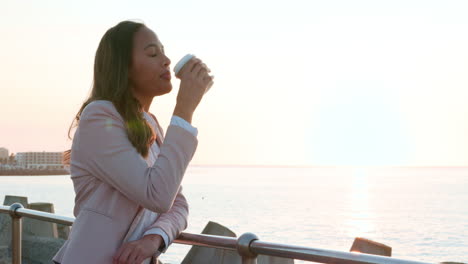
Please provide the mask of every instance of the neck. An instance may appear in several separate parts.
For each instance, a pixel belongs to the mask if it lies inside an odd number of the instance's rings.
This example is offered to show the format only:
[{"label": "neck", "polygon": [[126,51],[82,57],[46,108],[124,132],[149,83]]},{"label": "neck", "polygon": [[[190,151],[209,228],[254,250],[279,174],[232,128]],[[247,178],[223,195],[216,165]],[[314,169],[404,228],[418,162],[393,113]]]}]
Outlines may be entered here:
[{"label": "neck", "polygon": [[134,95],[137,100],[138,100],[142,107],[145,112],[149,112],[149,109],[153,100],[153,97],[142,96],[138,95]]}]

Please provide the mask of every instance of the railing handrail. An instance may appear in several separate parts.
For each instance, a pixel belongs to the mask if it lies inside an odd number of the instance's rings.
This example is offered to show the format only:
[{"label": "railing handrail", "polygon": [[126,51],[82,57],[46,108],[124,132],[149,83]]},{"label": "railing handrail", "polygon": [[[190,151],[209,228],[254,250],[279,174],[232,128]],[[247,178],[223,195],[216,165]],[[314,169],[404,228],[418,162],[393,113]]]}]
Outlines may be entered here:
[{"label": "railing handrail", "polygon": [[[212,235],[198,234],[194,234],[182,232],[175,240],[174,243],[224,249],[238,251],[241,256],[248,254],[255,256],[259,254],[287,258],[325,263],[356,264],[430,264],[428,263],[367,254],[363,253],[349,252],[297,246],[260,241],[254,234],[250,233],[244,234],[238,238]],[[0,205],[0,213],[10,214],[11,218],[16,218],[27,217],[50,222],[72,226],[74,222],[74,217],[67,217],[45,212],[23,208],[21,204],[16,203],[9,206]],[[255,262],[245,262],[248,263],[257,263]]]},{"label": "railing handrail", "polygon": [[[75,218],[71,217],[62,216],[51,213],[40,211],[24,208],[19,208],[15,210],[15,212],[16,216],[23,217],[27,217],[35,219],[54,223],[66,225],[71,226],[73,225]],[[1,205],[0,208],[0,213],[12,214],[11,213],[12,208],[11,206],[7,206]]]}]

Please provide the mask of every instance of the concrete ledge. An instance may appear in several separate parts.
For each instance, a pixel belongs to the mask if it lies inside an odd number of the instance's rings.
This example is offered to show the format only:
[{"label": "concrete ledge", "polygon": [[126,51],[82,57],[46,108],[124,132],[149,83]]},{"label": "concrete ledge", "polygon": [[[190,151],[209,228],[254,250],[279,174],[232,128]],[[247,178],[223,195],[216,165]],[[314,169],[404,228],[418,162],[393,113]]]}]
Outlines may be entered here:
[{"label": "concrete ledge", "polygon": [[[192,247],[186,256],[180,264],[241,264],[242,260],[238,253],[235,251],[220,249],[211,248],[196,246],[192,246]],[[226,227],[214,222],[210,221],[205,227],[202,232],[202,234],[217,235],[221,236],[236,237],[235,233]],[[295,260],[270,256],[259,255],[257,258],[257,264],[293,264]]]},{"label": "concrete ledge", "polygon": [[25,236],[23,240],[23,249],[22,254],[23,259],[29,263],[34,264],[50,263],[53,257],[63,244],[64,244],[65,240],[61,239],[53,238],[49,237],[29,236]]},{"label": "concrete ledge", "polygon": [[352,246],[350,250],[352,252],[358,252],[384,256],[391,257],[392,253],[392,248],[384,244],[374,241],[365,238],[357,237],[354,241]]}]

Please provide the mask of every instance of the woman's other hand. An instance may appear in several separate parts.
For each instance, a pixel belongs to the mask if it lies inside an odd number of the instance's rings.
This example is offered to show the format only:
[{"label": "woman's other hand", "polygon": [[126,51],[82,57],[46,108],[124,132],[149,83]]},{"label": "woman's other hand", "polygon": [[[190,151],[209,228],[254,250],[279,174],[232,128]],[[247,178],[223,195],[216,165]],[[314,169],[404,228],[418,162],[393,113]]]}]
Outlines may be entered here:
[{"label": "woman's other hand", "polygon": [[114,256],[113,260],[113,264],[140,264],[146,259],[152,257],[164,242],[161,236],[152,234],[151,235],[147,235],[142,238],[141,239],[125,243],[122,245]]},{"label": "woman's other hand", "polygon": [[206,91],[213,85],[213,79],[214,77],[209,74],[211,70],[199,59],[194,57],[178,72],[177,77],[181,79],[180,88],[178,93],[176,106],[174,112],[174,114],[186,120],[187,122],[191,123],[193,113],[197,107]]}]

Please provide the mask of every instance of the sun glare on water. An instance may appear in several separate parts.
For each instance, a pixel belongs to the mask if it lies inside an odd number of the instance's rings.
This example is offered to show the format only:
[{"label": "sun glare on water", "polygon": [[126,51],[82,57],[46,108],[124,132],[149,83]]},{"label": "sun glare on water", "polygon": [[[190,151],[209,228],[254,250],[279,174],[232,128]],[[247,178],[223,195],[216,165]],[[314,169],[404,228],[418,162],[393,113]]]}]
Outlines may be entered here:
[{"label": "sun glare on water", "polygon": [[372,209],[369,203],[370,199],[369,198],[368,173],[365,169],[355,169],[355,170],[352,176],[352,187],[351,196],[349,202],[350,210],[351,214],[346,221],[346,225],[347,233],[350,237],[364,237],[369,234],[375,231],[375,229],[373,221],[374,217]]}]

